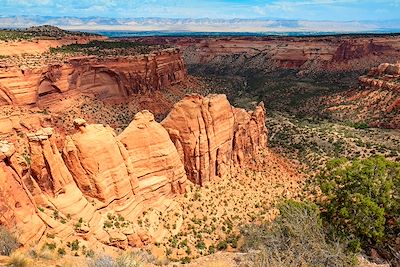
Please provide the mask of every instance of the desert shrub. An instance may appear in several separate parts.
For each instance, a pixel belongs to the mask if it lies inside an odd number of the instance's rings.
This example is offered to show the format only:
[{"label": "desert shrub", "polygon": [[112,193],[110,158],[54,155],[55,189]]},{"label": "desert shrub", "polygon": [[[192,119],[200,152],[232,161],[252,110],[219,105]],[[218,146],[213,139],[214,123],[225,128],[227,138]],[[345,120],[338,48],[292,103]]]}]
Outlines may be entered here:
[{"label": "desert shrub", "polygon": [[334,159],[327,164],[326,170],[319,175],[318,180],[318,184],[323,194],[321,199],[322,215],[325,220],[334,226],[338,233],[351,239],[352,241],[353,249],[359,248],[360,245],[365,246],[381,244],[385,241],[393,239],[400,230],[400,163],[391,162],[380,156],[375,156],[367,159],[350,161],[346,159]]},{"label": "desert shrub", "polygon": [[368,129],[369,127],[368,123],[364,122],[357,122],[359,123],[354,123],[353,126],[355,129]]},{"label": "desert shrub", "polygon": [[144,262],[146,261],[145,256],[144,254],[139,252],[140,251],[130,251],[123,253],[118,256],[116,262],[116,267],[142,267]]},{"label": "desert shrub", "polygon": [[30,266],[30,262],[26,255],[19,253],[13,253],[10,257],[7,263],[7,266],[14,267],[25,267]]},{"label": "desert shrub", "polygon": [[66,255],[66,252],[64,248],[58,248],[57,252],[58,254],[58,255],[62,256]]},{"label": "desert shrub", "polygon": [[0,226],[0,255],[3,255],[8,256],[12,254],[12,252],[16,250],[19,246],[18,240],[17,239],[11,232],[4,227],[2,226]]},{"label": "desert shrub", "polygon": [[337,241],[327,238],[327,233],[322,224],[318,207],[314,204],[291,201],[286,201],[279,205],[280,214],[275,221],[261,225],[248,225],[240,230],[244,238],[244,243],[241,249],[249,253],[249,259],[253,266],[269,266],[273,267],[286,266],[351,266],[356,264],[353,255],[347,254],[345,250],[346,246]]},{"label": "desert shrub", "polygon": [[98,255],[90,259],[88,259],[88,267],[115,267],[117,266],[115,260],[111,257],[107,255]]},{"label": "desert shrub", "polygon": [[217,249],[220,250],[226,250],[228,245],[226,241],[220,241],[217,245]]}]

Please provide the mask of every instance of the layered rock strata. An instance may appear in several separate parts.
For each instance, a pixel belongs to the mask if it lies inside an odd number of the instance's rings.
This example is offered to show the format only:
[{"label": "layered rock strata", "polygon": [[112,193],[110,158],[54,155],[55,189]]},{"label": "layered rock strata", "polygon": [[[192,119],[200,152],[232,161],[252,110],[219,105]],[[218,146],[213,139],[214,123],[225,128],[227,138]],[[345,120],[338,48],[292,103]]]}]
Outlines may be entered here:
[{"label": "layered rock strata", "polygon": [[231,72],[256,69],[267,70],[278,68],[291,69],[307,72],[333,72],[366,70],[382,62],[396,62],[400,55],[400,36],[358,36],[332,36],[310,37],[239,37],[205,38],[177,37],[173,38],[153,37],[139,38],[134,40],[150,44],[161,44],[176,45],[182,49],[188,68],[197,71],[202,70],[207,71],[215,69],[217,73]]},{"label": "layered rock strata", "polygon": [[48,107],[67,97],[84,94],[94,95],[97,99],[124,98],[137,93],[156,90],[175,84],[184,80],[186,76],[185,66],[179,50],[167,49],[146,55],[142,55],[134,57],[122,57],[103,59],[93,56],[70,58],[63,63],[59,63],[43,67],[25,69],[21,67],[11,66],[4,66],[0,68],[0,105],[31,105],[36,104],[43,107]]},{"label": "layered rock strata", "polygon": [[254,157],[258,153],[260,149],[266,148],[267,143],[264,113],[265,111],[263,105],[259,105],[254,112],[249,113],[243,110],[231,107],[225,95],[211,95],[207,97],[203,97],[199,95],[192,95],[186,97],[181,101],[176,104],[168,116],[163,120],[162,125],[166,128],[180,155],[182,162],[184,163],[188,179],[197,184],[202,185],[216,177],[222,177],[229,174],[231,167],[237,163],[241,166],[247,160]]},{"label": "layered rock strata", "polygon": [[[62,240],[71,242],[77,238],[96,246],[111,246],[122,248],[129,246],[140,246],[163,237],[162,226],[144,231],[137,222],[138,216],[150,208],[156,209],[160,212],[171,212],[175,209],[170,197],[185,192],[187,177],[196,184],[203,185],[216,177],[229,177],[235,167],[242,167],[251,162],[267,145],[263,104],[258,105],[253,112],[232,108],[224,95],[211,95],[207,97],[191,94],[175,105],[169,116],[161,124],[156,122],[153,115],[147,111],[137,113],[130,124],[121,134],[117,135],[110,127],[98,124],[88,124],[82,119],[75,119],[75,133],[67,135],[50,127],[29,130],[23,138],[16,138],[0,142],[0,223],[11,227],[16,226],[22,243],[44,240],[46,235],[54,235]],[[118,227],[114,227],[114,220],[118,220]]]},{"label": "layered rock strata", "polygon": [[359,77],[359,87],[326,99],[326,104],[330,107],[326,110],[333,116],[345,120],[351,120],[357,122],[363,122],[373,126],[388,128],[400,128],[400,63],[391,64],[385,63],[371,69],[366,75]]}]

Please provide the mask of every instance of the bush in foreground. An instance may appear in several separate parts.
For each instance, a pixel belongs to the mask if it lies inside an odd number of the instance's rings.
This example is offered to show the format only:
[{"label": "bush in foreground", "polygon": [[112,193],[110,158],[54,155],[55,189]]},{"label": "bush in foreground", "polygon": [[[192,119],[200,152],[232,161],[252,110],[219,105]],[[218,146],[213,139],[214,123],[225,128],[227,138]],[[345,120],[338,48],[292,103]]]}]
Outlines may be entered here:
[{"label": "bush in foreground", "polygon": [[19,253],[13,253],[10,257],[7,263],[7,266],[14,267],[25,267],[32,266],[30,262],[30,261],[26,255]]},{"label": "bush in foreground", "polygon": [[353,254],[347,254],[345,245],[337,241],[332,241],[327,239],[327,233],[323,228],[318,207],[310,203],[303,203],[292,201],[286,201],[279,206],[280,214],[273,222],[264,224],[260,226],[254,225],[249,225],[242,229],[242,234],[244,238],[244,244],[242,248],[245,251],[250,252],[250,260],[253,266],[277,267],[298,266],[352,266],[356,265],[356,260]]},{"label": "bush in foreground", "polygon": [[323,194],[321,199],[322,215],[325,221],[333,225],[338,233],[352,240],[352,248],[357,251],[362,247],[374,246],[393,241],[396,237],[396,233],[400,233],[400,163],[392,162],[387,160],[381,156],[375,156],[367,159],[350,161],[342,158],[330,161],[327,165],[326,170],[318,177],[318,184]]}]

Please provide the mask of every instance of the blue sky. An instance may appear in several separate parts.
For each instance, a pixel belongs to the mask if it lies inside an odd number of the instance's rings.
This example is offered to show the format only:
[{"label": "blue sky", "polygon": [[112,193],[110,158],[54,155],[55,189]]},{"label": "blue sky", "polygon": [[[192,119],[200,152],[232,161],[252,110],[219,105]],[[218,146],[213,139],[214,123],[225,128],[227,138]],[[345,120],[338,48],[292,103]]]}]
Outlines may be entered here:
[{"label": "blue sky", "polygon": [[0,0],[0,15],[4,16],[11,15],[33,15],[86,17],[90,16],[113,17],[125,17],[129,18],[142,17],[187,18],[272,18],[345,21],[354,20],[381,20],[400,19],[400,0],[280,0],[205,0],[200,1],[188,0],[75,0]]}]

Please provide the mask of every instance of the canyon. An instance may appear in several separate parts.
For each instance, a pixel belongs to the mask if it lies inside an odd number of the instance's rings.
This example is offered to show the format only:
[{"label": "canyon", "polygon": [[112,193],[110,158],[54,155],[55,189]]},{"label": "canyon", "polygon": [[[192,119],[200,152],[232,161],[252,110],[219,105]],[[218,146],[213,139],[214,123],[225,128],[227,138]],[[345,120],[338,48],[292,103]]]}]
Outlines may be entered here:
[{"label": "canyon", "polygon": [[[90,125],[80,118],[73,121],[77,131],[70,136],[50,128],[41,128],[28,132],[22,137],[1,141],[1,177],[3,185],[0,192],[1,200],[1,224],[18,228],[21,243],[30,244],[35,241],[44,241],[48,235],[56,235],[58,240],[72,242],[76,239],[83,240],[87,247],[93,249],[103,246],[112,246],[125,249],[128,245],[141,246],[155,239],[162,240],[165,229],[153,229],[147,233],[135,223],[138,215],[150,208],[157,209],[161,212],[178,211],[170,196],[185,193],[188,180],[196,184],[203,185],[217,177],[231,178],[235,170],[267,148],[264,118],[265,111],[263,105],[259,105],[253,112],[232,108],[224,95],[211,95],[207,97],[196,95],[189,95],[175,105],[169,116],[160,124],[155,121],[153,116],[148,110],[137,113],[128,127],[119,136],[109,127],[101,125]],[[122,219],[121,227],[108,229],[107,218],[116,214]],[[179,139],[188,131],[195,134],[192,139]]]},{"label": "canyon", "polygon": [[188,66],[199,71],[215,70],[220,67],[220,72],[234,73],[244,69],[261,69],[266,71],[278,68],[295,69],[301,73],[323,72],[360,71],[376,66],[376,62],[385,62],[394,63],[398,60],[400,53],[399,36],[395,35],[372,36],[364,35],[340,35],[336,36],[284,37],[211,37],[207,38],[185,37],[158,37],[132,38],[128,39],[151,44],[162,44],[175,45],[183,51],[184,57]]},{"label": "canyon", "polygon": [[227,94],[231,102],[242,107],[248,107],[247,103],[254,101],[267,103],[268,109],[278,112],[286,112],[301,117],[307,116],[314,119],[327,118],[344,122],[365,123],[371,127],[392,128],[399,128],[398,118],[399,114],[398,95],[398,63],[400,56],[399,35],[349,35],[327,36],[293,37],[214,37],[203,38],[189,37],[154,37],[129,39],[149,44],[160,43],[170,45],[175,45],[181,49],[189,74],[198,77],[205,77],[221,84],[219,92]]},{"label": "canyon", "polygon": [[[379,148],[395,160],[399,159],[398,146],[399,110],[400,44],[398,35],[370,36],[344,36],[308,37],[224,37],[216,38],[176,37],[155,37],[110,39],[100,36],[68,36],[53,40],[24,40],[0,45],[0,95],[0,224],[15,232],[23,250],[35,249],[40,252],[51,248],[53,254],[67,251],[68,256],[88,256],[98,252],[116,255],[122,250],[141,248],[161,257],[183,262],[212,254],[219,245],[228,251],[237,251],[242,241],[240,231],[243,225],[273,221],[278,214],[276,205],[281,198],[302,199],[305,177],[313,177],[317,168],[334,156],[374,155],[384,139],[389,143]],[[348,120],[352,123],[366,123],[368,127],[393,128],[382,133],[380,128],[360,133],[346,124]],[[365,140],[376,142],[366,148],[360,148]],[[349,137],[349,133],[362,136],[363,140]],[[20,42],[20,49],[10,48]],[[321,120],[330,119],[327,127]],[[309,124],[317,119],[318,125]]]}]

